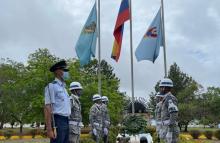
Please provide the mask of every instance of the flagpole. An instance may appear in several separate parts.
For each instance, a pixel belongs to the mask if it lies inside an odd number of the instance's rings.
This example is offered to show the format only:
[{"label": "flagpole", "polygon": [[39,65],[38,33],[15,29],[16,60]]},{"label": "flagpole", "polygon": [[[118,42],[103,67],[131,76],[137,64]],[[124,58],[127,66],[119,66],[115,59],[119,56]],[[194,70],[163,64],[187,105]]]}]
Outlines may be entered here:
[{"label": "flagpole", "polygon": [[101,35],[100,32],[101,34],[100,29],[100,0],[98,0],[98,92],[101,96]]},{"label": "flagpole", "polygon": [[135,110],[134,103],[134,79],[133,64],[133,41],[132,26],[132,0],[129,0],[129,5],[130,3],[129,7],[130,17],[130,49],[131,63],[131,82],[132,96],[132,114],[134,115]]},{"label": "flagpole", "polygon": [[161,0],[161,1],[162,15],[161,13],[162,17],[161,16],[162,24],[162,29],[163,39],[163,43],[164,57],[164,67],[165,77],[167,77],[167,68],[166,53],[166,44],[165,35],[165,31],[164,16],[164,5],[163,0]]}]

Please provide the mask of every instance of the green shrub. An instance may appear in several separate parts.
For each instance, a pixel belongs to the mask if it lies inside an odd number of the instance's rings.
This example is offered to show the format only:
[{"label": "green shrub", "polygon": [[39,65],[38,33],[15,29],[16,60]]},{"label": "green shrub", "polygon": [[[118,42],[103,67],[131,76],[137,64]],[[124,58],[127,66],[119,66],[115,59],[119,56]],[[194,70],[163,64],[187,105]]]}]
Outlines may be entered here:
[{"label": "green shrub", "polygon": [[122,126],[123,124],[125,130],[126,130],[128,134],[137,134],[143,132],[147,124],[147,122],[145,118],[143,116],[139,115],[129,115],[125,117],[122,123]]},{"label": "green shrub", "polygon": [[32,137],[32,138],[36,138],[35,137],[39,132],[39,130],[37,129],[33,129],[29,131],[31,132],[30,133]]},{"label": "green shrub", "polygon": [[205,135],[207,139],[212,139],[213,133],[212,131],[204,131],[204,135]]},{"label": "green shrub", "polygon": [[181,135],[179,135],[179,139],[178,137],[179,143],[189,143],[189,140],[185,137]]},{"label": "green shrub", "polygon": [[93,139],[87,138],[85,139],[80,139],[80,143],[96,143]]},{"label": "green shrub", "polygon": [[2,131],[0,131],[0,136],[3,136],[4,135]]},{"label": "green shrub", "polygon": [[116,142],[116,138],[119,132],[119,127],[111,127],[109,133],[108,139],[110,143],[115,143]]},{"label": "green shrub", "polygon": [[158,141],[158,135],[155,131],[155,133],[151,134],[153,139],[153,142],[157,143]]},{"label": "green shrub", "polygon": [[85,127],[87,128],[83,128],[81,131],[81,134],[88,134],[92,129],[89,127]]},{"label": "green shrub", "polygon": [[148,133],[149,133],[153,136],[156,132],[156,128],[152,126],[148,126],[145,128],[145,132]]},{"label": "green shrub", "polygon": [[198,139],[201,134],[202,133],[198,130],[192,130],[188,133],[194,138],[192,139]]},{"label": "green shrub", "polygon": [[46,130],[42,130],[41,132],[40,130],[40,135],[45,138],[47,137],[47,131]]},{"label": "green shrub", "polygon": [[11,139],[9,138],[13,135],[13,131],[12,130],[8,130],[4,132],[4,137],[7,139]]},{"label": "green shrub", "polygon": [[91,134],[87,135],[89,136],[83,136],[85,137],[80,136],[80,143],[95,143],[95,142],[92,138]]},{"label": "green shrub", "polygon": [[220,140],[220,130],[216,130],[214,134],[217,139]]}]

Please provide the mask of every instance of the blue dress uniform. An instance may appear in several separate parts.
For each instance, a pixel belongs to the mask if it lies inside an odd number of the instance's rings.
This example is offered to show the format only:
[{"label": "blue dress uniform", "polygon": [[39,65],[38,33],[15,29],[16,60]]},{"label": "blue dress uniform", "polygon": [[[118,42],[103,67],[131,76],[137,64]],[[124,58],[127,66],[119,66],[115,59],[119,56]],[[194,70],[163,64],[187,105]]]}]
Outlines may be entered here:
[{"label": "blue dress uniform", "polygon": [[55,140],[51,140],[52,143],[65,143],[65,141],[68,142],[69,129],[68,118],[70,116],[71,112],[69,96],[65,88],[65,83],[56,78],[53,82],[48,84],[48,85],[45,89],[45,105],[48,104],[52,104],[53,109],[52,110],[54,115],[55,125],[57,128],[57,137]]},{"label": "blue dress uniform", "polygon": [[[55,78],[55,80],[47,85],[45,88],[45,105],[51,104],[52,110],[54,117],[55,125],[57,132],[57,136],[55,139],[51,139],[50,143],[68,143],[69,135],[69,124],[68,117],[70,116],[71,112],[70,102],[68,93],[66,89],[65,88],[65,82],[62,81],[57,78]],[[59,66],[61,65],[62,67],[62,62],[60,65],[59,63],[57,67],[56,64],[55,63],[55,68],[53,67],[54,69],[49,69],[53,72],[54,70],[56,67],[60,68]]]}]

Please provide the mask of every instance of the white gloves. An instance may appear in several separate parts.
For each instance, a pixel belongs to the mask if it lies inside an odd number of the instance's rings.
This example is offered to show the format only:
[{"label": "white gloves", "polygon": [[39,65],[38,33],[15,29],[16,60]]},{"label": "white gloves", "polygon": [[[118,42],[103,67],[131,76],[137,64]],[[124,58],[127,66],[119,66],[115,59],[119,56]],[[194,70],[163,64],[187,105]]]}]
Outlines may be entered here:
[{"label": "white gloves", "polygon": [[110,122],[106,120],[105,119],[105,123],[104,121],[105,125],[110,126]]},{"label": "white gloves", "polygon": [[95,136],[97,135],[97,130],[94,128],[92,131]]},{"label": "white gloves", "polygon": [[106,128],[104,128],[104,135],[108,135],[108,129]]},{"label": "white gloves", "polygon": [[79,125],[80,128],[83,128],[84,126],[82,122],[80,122]]}]

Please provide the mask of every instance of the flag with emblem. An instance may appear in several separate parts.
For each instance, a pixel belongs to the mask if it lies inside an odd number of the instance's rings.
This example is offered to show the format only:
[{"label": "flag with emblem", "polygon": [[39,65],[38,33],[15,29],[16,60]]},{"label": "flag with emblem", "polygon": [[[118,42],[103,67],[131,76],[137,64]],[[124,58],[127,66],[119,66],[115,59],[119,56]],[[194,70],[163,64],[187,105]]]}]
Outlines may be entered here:
[{"label": "flag with emblem", "polygon": [[126,21],[130,19],[129,4],[128,0],[122,0],[121,3],[118,16],[116,22],[115,28],[113,34],[115,38],[113,47],[111,57],[112,58],[116,61],[118,61],[120,56],[122,41],[123,36],[124,24]]},{"label": "flag with emblem", "polygon": [[76,45],[75,49],[78,57],[80,61],[80,65],[83,66],[89,63],[91,59],[91,56],[95,57],[96,46],[97,36],[97,14],[96,3],[95,3],[86,22],[81,33]]},{"label": "flag with emblem", "polygon": [[161,44],[163,43],[162,40],[163,40],[162,37],[161,20],[161,8],[160,8],[157,14],[147,31],[144,35],[142,39],[135,52],[136,59],[139,61],[146,60],[152,61],[154,63],[159,54],[160,48],[160,46],[164,46]]}]

